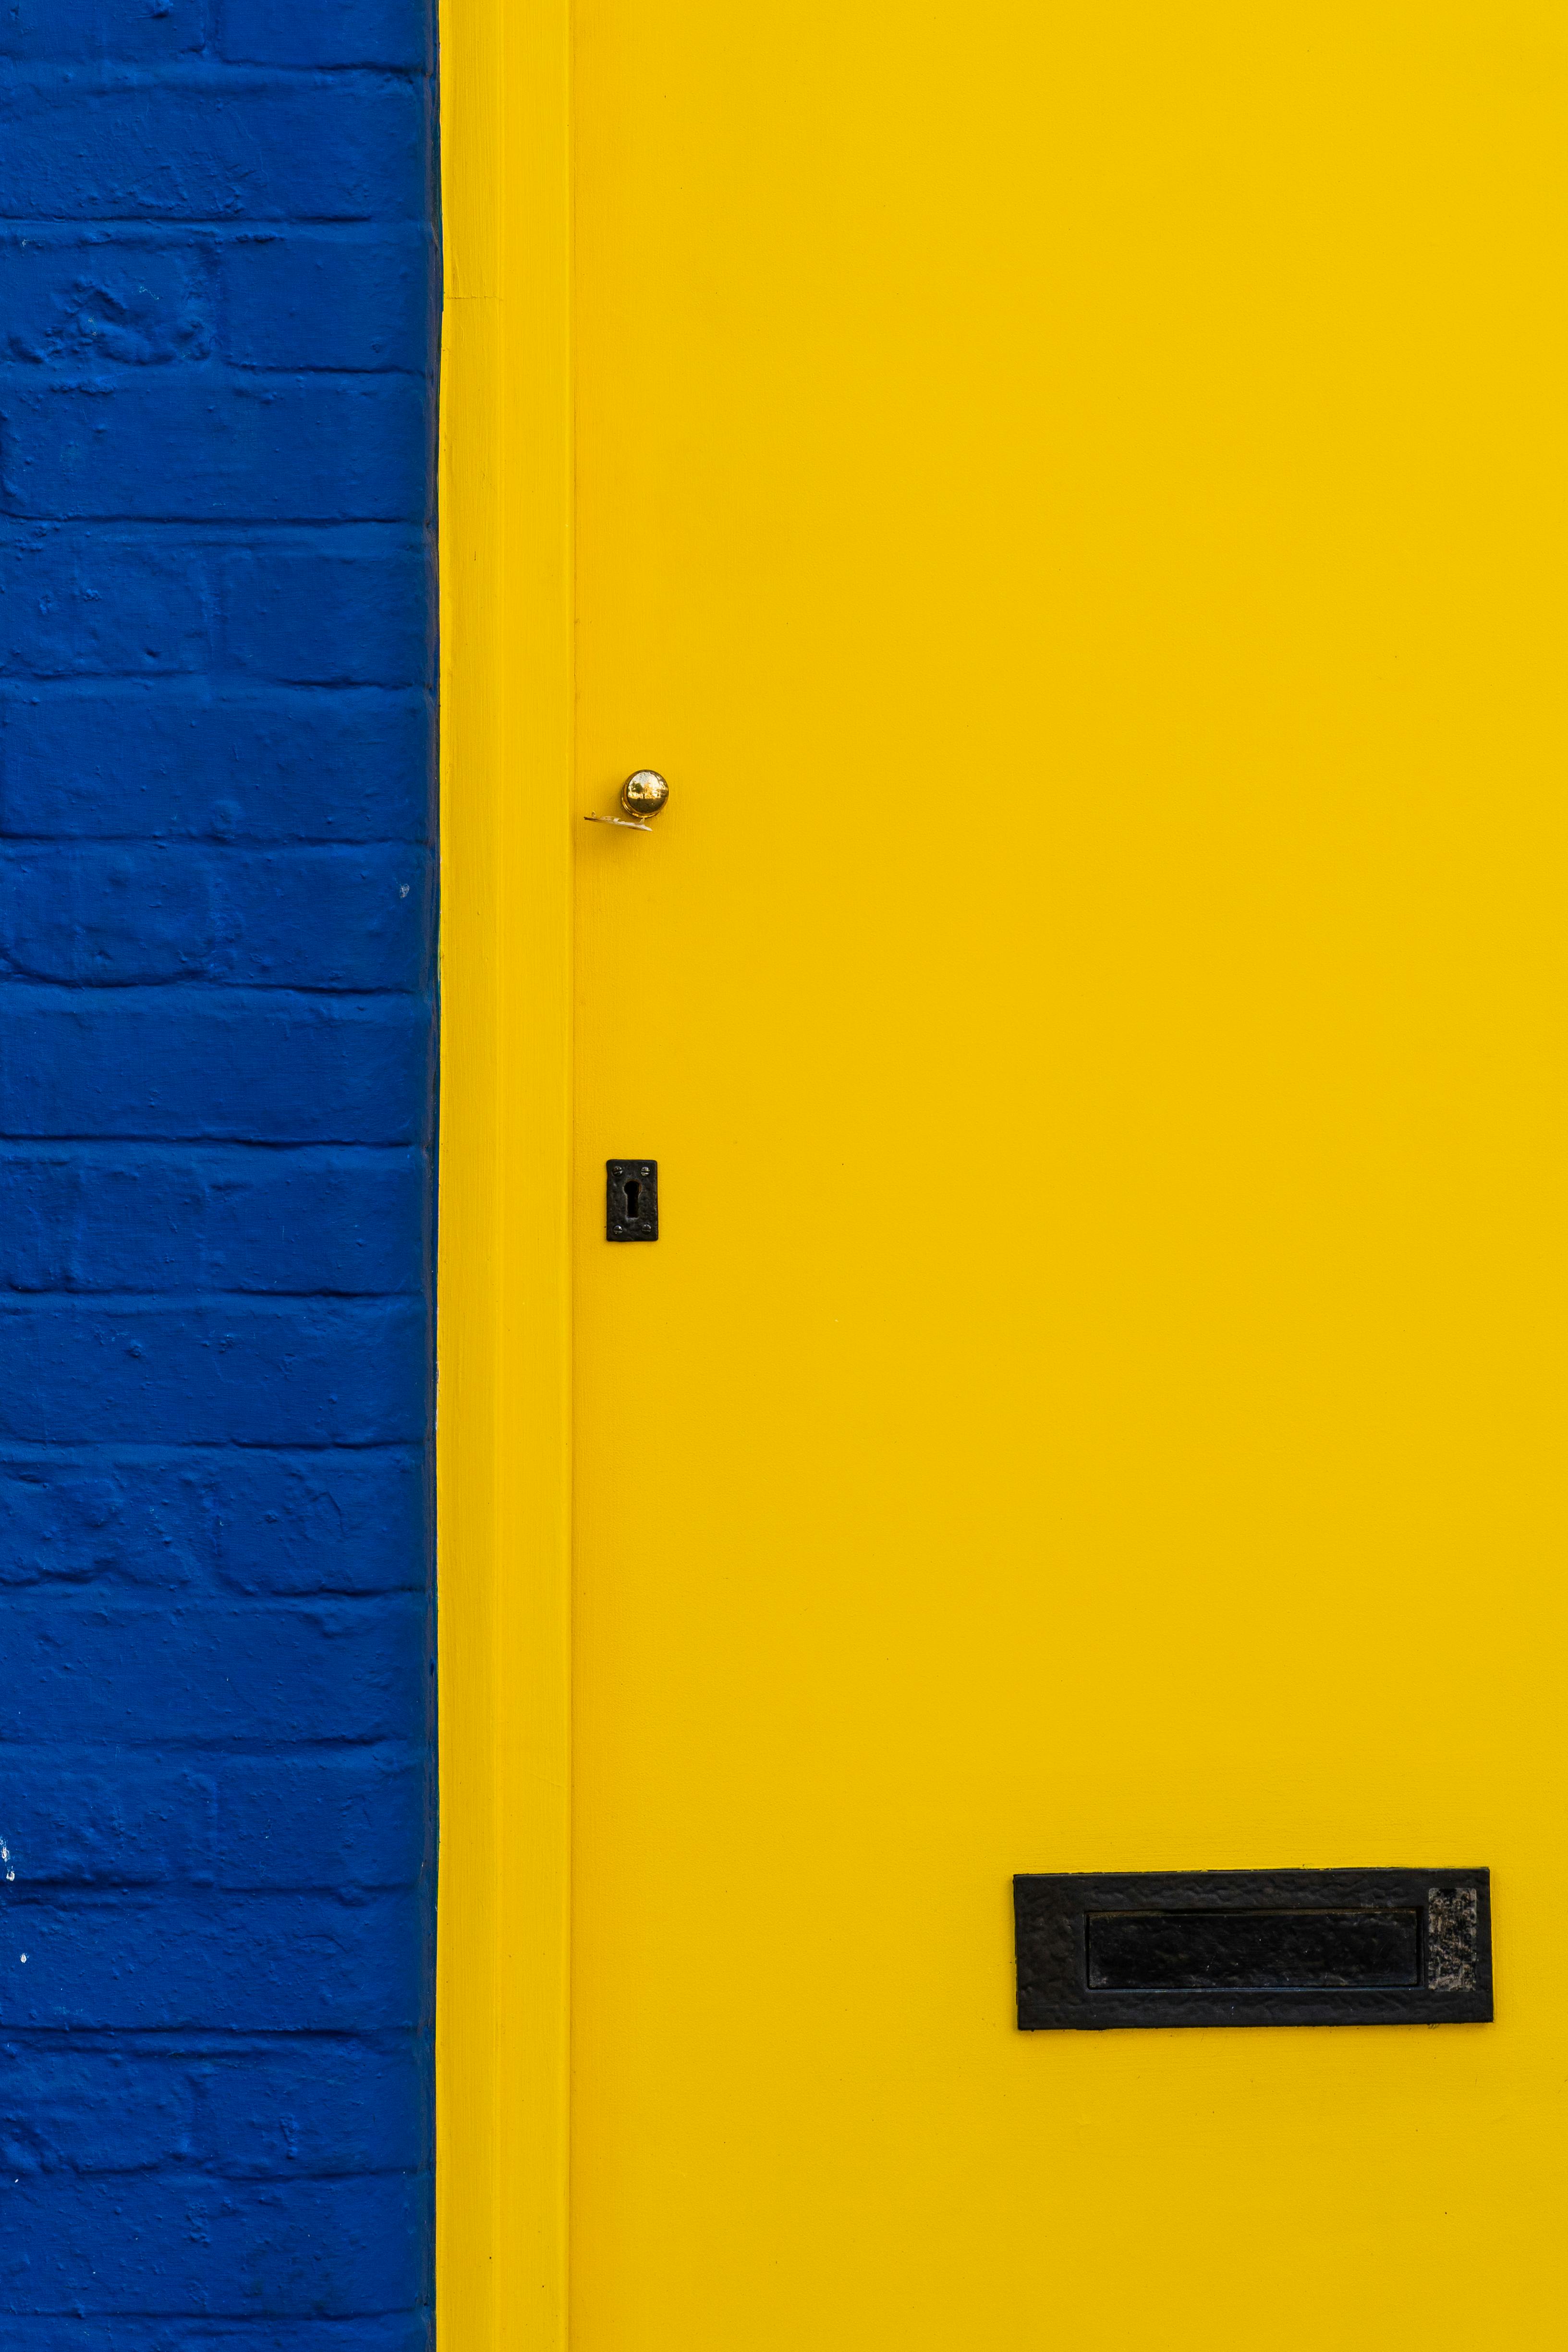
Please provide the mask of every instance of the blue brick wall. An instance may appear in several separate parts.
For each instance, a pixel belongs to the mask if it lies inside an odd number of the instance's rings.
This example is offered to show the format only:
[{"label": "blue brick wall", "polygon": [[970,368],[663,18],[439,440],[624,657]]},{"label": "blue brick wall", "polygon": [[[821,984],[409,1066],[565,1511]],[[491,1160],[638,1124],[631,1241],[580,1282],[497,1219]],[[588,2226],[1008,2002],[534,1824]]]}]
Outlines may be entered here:
[{"label": "blue brick wall", "polygon": [[418,2352],[429,2343],[433,1820],[430,1463],[434,631],[431,493],[436,317],[430,9],[426,0],[0,0],[0,2346],[53,2352]]}]

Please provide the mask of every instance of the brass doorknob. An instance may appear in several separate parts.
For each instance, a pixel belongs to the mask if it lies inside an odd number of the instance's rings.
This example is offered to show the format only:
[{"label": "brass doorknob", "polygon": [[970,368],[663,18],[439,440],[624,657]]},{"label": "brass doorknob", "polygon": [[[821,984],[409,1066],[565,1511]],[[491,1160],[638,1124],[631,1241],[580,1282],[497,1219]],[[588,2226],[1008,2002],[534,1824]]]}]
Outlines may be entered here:
[{"label": "brass doorknob", "polygon": [[655,771],[646,769],[636,772],[626,780],[620,793],[621,805],[629,816],[645,821],[658,814],[667,803],[669,796],[669,787],[665,778]]},{"label": "brass doorknob", "polygon": [[619,797],[621,808],[626,812],[624,816],[603,816],[590,813],[585,820],[621,826],[626,829],[649,830],[649,821],[662,810],[669,798],[669,787],[665,778],[655,771],[644,769],[635,772],[624,782]]}]

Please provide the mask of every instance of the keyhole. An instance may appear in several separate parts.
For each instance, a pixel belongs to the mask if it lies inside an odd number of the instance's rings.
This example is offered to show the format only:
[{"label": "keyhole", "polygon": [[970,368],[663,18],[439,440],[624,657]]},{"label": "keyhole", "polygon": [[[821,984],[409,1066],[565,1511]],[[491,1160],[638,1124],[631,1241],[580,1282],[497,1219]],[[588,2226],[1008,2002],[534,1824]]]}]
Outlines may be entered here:
[{"label": "keyhole", "polygon": [[629,1220],[636,1220],[638,1215],[638,1207],[641,1187],[640,1181],[635,1179],[626,1181],[625,1187],[627,1216]]}]

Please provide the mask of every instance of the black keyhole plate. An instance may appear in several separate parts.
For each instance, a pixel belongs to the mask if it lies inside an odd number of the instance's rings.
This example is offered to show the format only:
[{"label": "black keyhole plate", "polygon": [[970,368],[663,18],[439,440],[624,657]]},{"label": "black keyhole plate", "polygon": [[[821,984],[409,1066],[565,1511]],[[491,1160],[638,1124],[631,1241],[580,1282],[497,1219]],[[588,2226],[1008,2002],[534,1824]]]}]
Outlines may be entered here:
[{"label": "black keyhole plate", "polygon": [[650,1160],[625,1159],[606,1161],[606,1239],[612,1243],[657,1241],[658,1234],[658,1161]]}]

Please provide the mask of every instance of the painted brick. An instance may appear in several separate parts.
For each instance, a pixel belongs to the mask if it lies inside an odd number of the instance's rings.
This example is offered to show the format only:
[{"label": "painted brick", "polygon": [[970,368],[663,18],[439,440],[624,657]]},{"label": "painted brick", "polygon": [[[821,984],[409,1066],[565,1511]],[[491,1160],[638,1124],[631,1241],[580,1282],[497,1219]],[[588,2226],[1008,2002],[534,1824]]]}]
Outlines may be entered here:
[{"label": "painted brick", "polygon": [[0,1583],[17,1587],[102,1585],[181,1591],[203,1583],[253,1595],[366,1594],[424,1590],[430,1548],[427,1460],[419,1447],[292,1453],[267,1450],[5,1448],[0,1455]]},{"label": "painted brick", "polygon": [[160,1895],[126,1893],[93,1897],[65,1892],[9,1900],[0,1919],[0,2032],[50,2031],[192,2032],[383,2034],[428,2024],[426,1906],[417,1894],[288,1895],[185,1894],[175,1910]]},{"label": "painted brick", "polygon": [[374,66],[423,71],[430,62],[434,29],[426,0],[220,0],[223,56],[239,61],[323,67]]},{"label": "painted brick", "polygon": [[425,220],[430,212],[430,127],[427,98],[421,85],[367,76],[357,81],[272,77],[194,65],[167,70],[157,79],[18,76],[0,89],[0,215],[13,221]]},{"label": "painted brick", "polygon": [[368,846],[228,855],[221,863],[219,896],[229,934],[209,965],[214,976],[253,986],[273,983],[353,992],[426,989],[430,985],[435,874],[429,856],[406,846]]},{"label": "painted brick", "polygon": [[[214,313],[211,263],[203,250],[96,231],[84,236],[41,233],[0,235],[0,353],[12,362],[81,370],[102,365],[153,366],[206,358],[212,346]],[[151,18],[145,0],[137,0],[142,22],[169,24],[173,17]]]},{"label": "painted brick", "polygon": [[0,14],[0,57],[33,61],[52,60],[77,63],[110,58],[140,63],[158,63],[200,51],[206,34],[206,0],[7,0]]},{"label": "painted brick", "polygon": [[221,566],[225,653],[232,667],[290,684],[399,686],[433,683],[436,633],[433,583],[424,548],[413,546],[378,555],[338,555],[315,549],[259,549],[232,553]]},{"label": "painted brick", "polygon": [[226,1461],[218,1502],[218,1571],[226,1586],[246,1594],[363,1594],[424,1587],[430,1546],[432,1498],[427,1457],[412,1450],[331,1454],[253,1454]]},{"label": "painted brick", "polygon": [[434,706],[431,550],[435,293],[429,6],[412,0],[0,0],[0,1578],[9,1589],[0,1739],[0,2197],[7,2200],[0,2346],[53,2352],[429,2352],[432,1958],[430,1335]]},{"label": "painted brick", "polygon": [[406,377],[195,379],[183,372],[172,381],[149,383],[138,377],[89,388],[8,384],[0,397],[0,491],[16,515],[95,519],[310,520],[424,520],[428,508],[433,408],[425,382]]},{"label": "painted brick", "polygon": [[204,976],[247,985],[283,984],[360,992],[428,985],[433,873],[426,853],[405,846],[216,852],[179,847],[97,844],[0,849],[0,971],[44,981],[120,986]]},{"label": "painted brick", "polygon": [[178,1590],[211,1572],[217,1559],[218,1538],[213,1474],[202,1456],[118,1461],[98,1449],[83,1454],[54,1449],[0,1455],[0,1585],[83,1585],[101,1580]]},{"label": "painted brick", "polygon": [[153,2178],[108,2182],[35,2176],[4,2190],[9,2236],[28,2250],[25,2264],[0,2282],[0,2307],[68,2314],[79,2307],[81,2281],[91,2277],[95,2306],[105,2313],[211,2314],[214,2279],[229,2280],[229,2307],[239,2315],[249,2299],[280,2314],[314,2316],[395,2311],[416,2299],[422,2283],[422,2246],[428,2226],[429,2183],[395,2177],[240,2186]]},{"label": "painted brick", "polygon": [[220,259],[226,354],[235,363],[270,370],[425,368],[434,338],[434,310],[438,290],[438,256],[434,241],[423,228],[411,227],[395,236],[305,229],[227,242]]},{"label": "painted brick", "polygon": [[429,1129],[432,1051],[428,1006],[420,1000],[392,996],[358,1000],[181,989],[58,990],[14,982],[9,994],[6,1054],[0,1065],[0,1133],[16,1138],[79,1136],[385,1143],[422,1140]]},{"label": "painted brick", "polygon": [[424,1304],[418,1300],[124,1299],[111,1306],[90,1299],[19,1297],[0,1297],[0,1436],[30,1442],[136,1439],[167,1443],[367,1445],[416,1442],[424,1434],[428,1411]]},{"label": "painted brick", "polygon": [[214,698],[138,690],[6,698],[0,752],[0,826],[11,835],[426,841],[431,837],[434,717],[427,698],[411,694],[285,692]]},{"label": "painted brick", "polygon": [[[382,2315],[361,2315],[329,2321],[268,2319],[221,2321],[115,2316],[112,2352],[430,2352],[434,2340],[433,2321],[426,2312]],[[103,2320],[51,2315],[9,2316],[0,2311],[0,2346],[4,2352],[106,2352]]]},{"label": "painted brick", "polygon": [[64,677],[89,675],[163,676],[197,671],[211,664],[213,618],[206,557],[201,550],[102,534],[88,537],[47,527],[19,531],[14,526],[0,538],[0,667],[14,675]]},{"label": "painted brick", "polygon": [[425,1763],[410,1764],[398,1751],[376,1751],[240,1759],[224,1767],[218,1774],[218,1884],[237,1890],[382,1889],[414,1885],[434,1859],[429,1834],[431,1792]]},{"label": "painted brick", "polygon": [[66,2051],[14,2040],[0,2043],[0,2201],[20,2176],[63,2171],[102,2174],[141,2170],[190,2159],[197,2141],[200,2084],[196,2071],[169,2064],[160,2056],[125,2050]]},{"label": "painted brick", "polygon": [[423,1154],[408,1149],[388,1151],[128,1149],[73,1145],[36,1148],[0,1146],[0,1288],[69,1292],[170,1290],[384,1293],[416,1288],[428,1240],[427,1171]]},{"label": "painted brick", "polygon": [[[28,1596],[12,1599],[7,1614],[7,1680],[0,1699],[0,1751],[8,1744],[148,1742],[374,1741],[417,1737],[428,1727],[428,1625],[421,1601],[400,1596],[366,1601],[322,1601],[312,1606],[179,1601],[158,1611],[125,1601]],[[0,1987],[0,2025],[11,2015]]]},{"label": "painted brick", "polygon": [[182,979],[210,968],[220,932],[213,865],[204,852],[96,845],[63,847],[37,846],[0,854],[0,972],[57,982],[122,984]]},{"label": "painted brick", "polygon": [[252,1156],[244,1168],[204,1169],[204,1209],[198,1230],[205,1254],[204,1282],[217,1289],[379,1294],[422,1288],[433,1243],[430,1169],[426,1154],[405,1149],[390,1152],[269,1152]]},{"label": "painted brick", "polygon": [[229,2178],[294,2178],[397,2168],[416,2171],[427,2161],[430,2113],[429,2083],[423,2053],[416,2040],[405,2036],[389,2043],[345,2042],[317,2046],[284,2043],[221,2056],[209,2053],[191,2070],[194,2112],[188,2128],[196,2160]]},{"label": "painted brick", "polygon": [[212,1774],[185,1765],[171,1766],[134,1754],[87,1772],[49,1756],[0,1753],[0,1885],[137,1886],[176,1882],[210,1883],[214,1877],[216,1829],[216,1784]]}]

